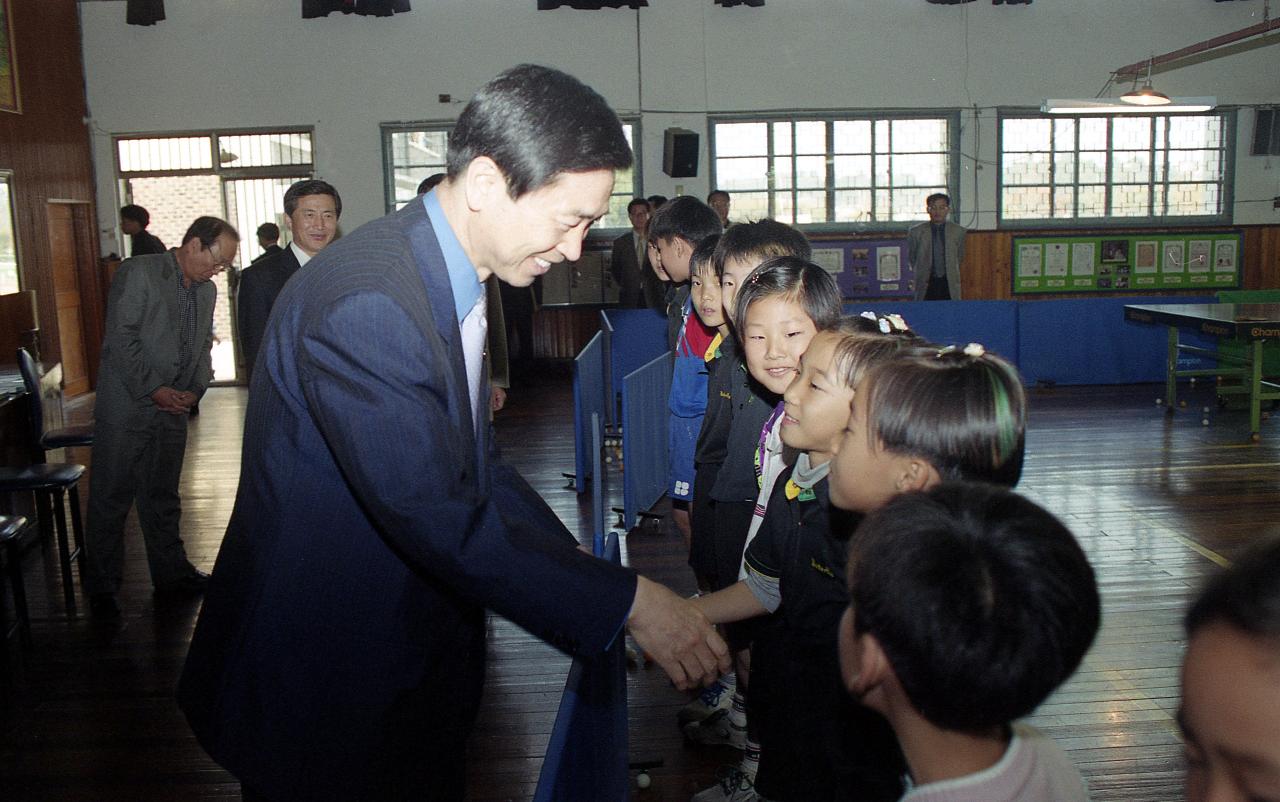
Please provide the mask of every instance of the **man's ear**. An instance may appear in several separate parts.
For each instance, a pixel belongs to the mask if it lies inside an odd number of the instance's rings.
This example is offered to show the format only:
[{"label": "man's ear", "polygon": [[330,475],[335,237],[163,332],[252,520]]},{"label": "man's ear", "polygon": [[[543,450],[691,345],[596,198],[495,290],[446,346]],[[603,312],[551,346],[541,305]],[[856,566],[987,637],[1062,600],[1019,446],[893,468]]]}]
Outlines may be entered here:
[{"label": "man's ear", "polygon": [[507,195],[507,185],[506,176],[494,161],[486,156],[478,156],[472,160],[462,173],[462,183],[468,207],[474,212],[492,205],[499,197],[498,193]]},{"label": "man's ear", "polygon": [[883,685],[892,674],[892,668],[877,638],[871,634],[855,635],[857,645],[855,650],[857,674],[851,677],[846,677],[846,682],[851,692],[862,699]]}]

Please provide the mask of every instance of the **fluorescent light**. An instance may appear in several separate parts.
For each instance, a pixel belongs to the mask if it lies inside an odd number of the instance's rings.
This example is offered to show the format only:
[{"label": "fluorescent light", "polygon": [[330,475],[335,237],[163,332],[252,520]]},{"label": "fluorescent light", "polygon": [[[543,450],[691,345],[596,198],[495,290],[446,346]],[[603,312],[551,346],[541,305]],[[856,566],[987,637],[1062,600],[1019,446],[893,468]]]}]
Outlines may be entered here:
[{"label": "fluorescent light", "polygon": [[1112,99],[1046,99],[1040,108],[1043,113],[1056,114],[1142,114],[1210,111],[1216,107],[1216,97],[1173,97],[1168,105],[1152,106],[1133,105]]}]

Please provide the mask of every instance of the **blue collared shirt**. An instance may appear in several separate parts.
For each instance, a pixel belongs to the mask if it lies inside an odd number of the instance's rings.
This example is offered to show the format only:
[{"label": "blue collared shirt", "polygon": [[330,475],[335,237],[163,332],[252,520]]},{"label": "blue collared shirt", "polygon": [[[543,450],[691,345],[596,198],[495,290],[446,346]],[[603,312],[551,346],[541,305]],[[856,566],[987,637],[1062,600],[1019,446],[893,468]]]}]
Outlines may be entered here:
[{"label": "blue collared shirt", "polygon": [[483,287],[478,278],[476,270],[450,226],[434,190],[423,196],[423,204],[434,229],[436,238],[445,259],[449,280],[454,300],[457,319],[460,323],[472,309],[483,292]]}]

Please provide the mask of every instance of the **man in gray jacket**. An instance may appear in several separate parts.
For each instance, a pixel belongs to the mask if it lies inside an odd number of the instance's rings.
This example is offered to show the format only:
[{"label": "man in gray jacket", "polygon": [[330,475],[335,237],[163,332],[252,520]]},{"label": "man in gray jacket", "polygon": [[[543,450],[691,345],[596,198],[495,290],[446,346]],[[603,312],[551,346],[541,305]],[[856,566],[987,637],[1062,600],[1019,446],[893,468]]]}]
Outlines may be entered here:
[{"label": "man in gray jacket", "polygon": [[966,229],[947,219],[950,213],[949,196],[944,193],[934,193],[927,198],[926,205],[930,220],[912,227],[908,233],[908,260],[915,272],[914,300],[962,300],[960,266],[963,259]]},{"label": "man in gray jacket", "polygon": [[117,618],[120,612],[115,599],[123,577],[123,529],[130,507],[136,502],[153,584],[160,595],[188,595],[202,592],[208,576],[189,563],[179,534],[180,502],[178,487],[185,450],[189,412],[211,381],[212,318],[217,289],[209,280],[233,263],[240,237],[229,223],[214,217],[199,217],[188,230],[179,249],[125,260],[115,275],[110,289],[95,408],[95,427],[84,569],[92,614],[101,618]]}]

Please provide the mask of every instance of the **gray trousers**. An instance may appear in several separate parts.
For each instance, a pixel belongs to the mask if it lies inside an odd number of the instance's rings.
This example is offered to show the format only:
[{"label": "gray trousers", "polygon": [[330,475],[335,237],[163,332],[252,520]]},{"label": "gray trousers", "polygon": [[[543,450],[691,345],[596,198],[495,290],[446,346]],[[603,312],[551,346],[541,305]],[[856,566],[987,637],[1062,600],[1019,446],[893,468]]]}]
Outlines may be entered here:
[{"label": "gray trousers", "polygon": [[95,421],[84,566],[86,590],[89,594],[118,593],[123,577],[125,523],[131,506],[136,502],[152,583],[158,587],[182,577],[191,569],[179,533],[181,505],[178,489],[186,445],[188,417],[154,410],[119,421]]}]

